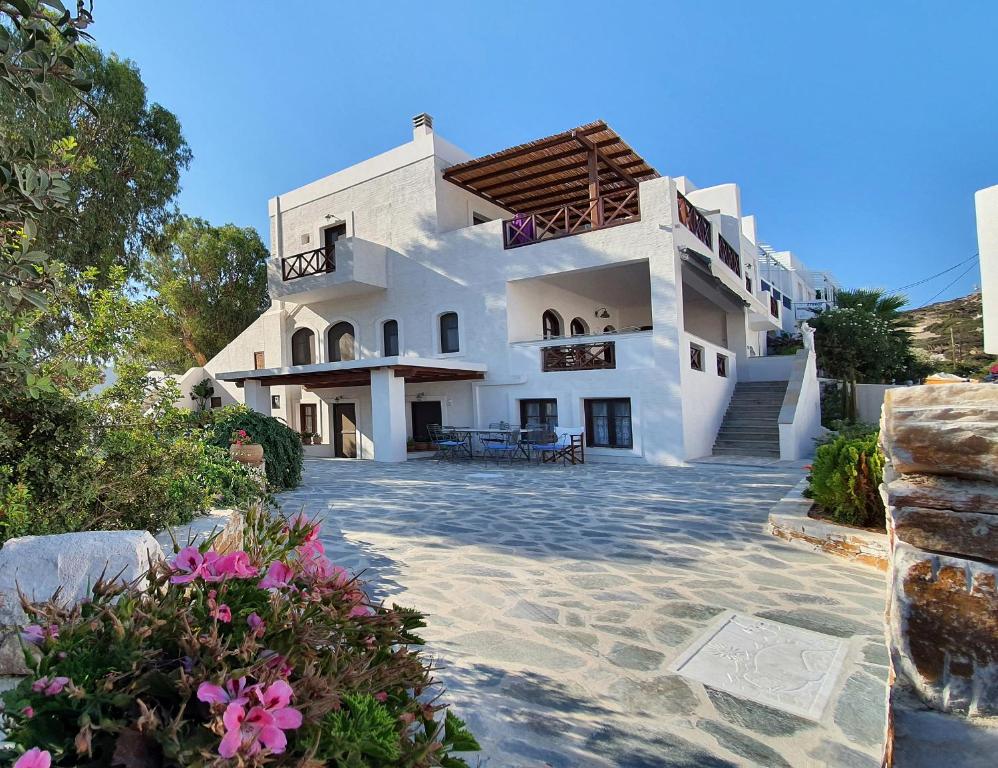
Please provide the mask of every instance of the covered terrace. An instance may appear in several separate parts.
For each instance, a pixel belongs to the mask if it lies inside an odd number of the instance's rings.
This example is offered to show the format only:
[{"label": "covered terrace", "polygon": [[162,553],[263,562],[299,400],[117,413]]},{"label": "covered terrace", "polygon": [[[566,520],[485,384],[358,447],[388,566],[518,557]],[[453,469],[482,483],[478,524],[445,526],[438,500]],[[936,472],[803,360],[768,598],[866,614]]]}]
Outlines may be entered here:
[{"label": "covered terrace", "polygon": [[443,179],[514,213],[513,217],[503,222],[504,247],[511,248],[639,220],[638,183],[658,177],[658,173],[602,120],[545,138],[451,166],[444,171]]},{"label": "covered terrace", "polygon": [[271,415],[271,386],[299,385],[308,390],[366,386],[370,387],[374,460],[385,462],[406,461],[407,444],[405,384],[478,380],[484,379],[487,369],[483,363],[402,356],[385,357],[220,373],[216,379],[233,382],[244,389],[245,405],[261,413]]}]

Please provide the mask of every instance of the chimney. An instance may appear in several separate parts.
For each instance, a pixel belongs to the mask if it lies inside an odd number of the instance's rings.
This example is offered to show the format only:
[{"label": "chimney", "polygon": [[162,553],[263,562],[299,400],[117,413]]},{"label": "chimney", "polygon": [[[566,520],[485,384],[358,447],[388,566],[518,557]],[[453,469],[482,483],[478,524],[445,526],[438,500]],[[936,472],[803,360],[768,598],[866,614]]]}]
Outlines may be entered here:
[{"label": "chimney", "polygon": [[422,136],[431,135],[433,132],[433,117],[426,113],[421,113],[412,118],[414,140]]}]

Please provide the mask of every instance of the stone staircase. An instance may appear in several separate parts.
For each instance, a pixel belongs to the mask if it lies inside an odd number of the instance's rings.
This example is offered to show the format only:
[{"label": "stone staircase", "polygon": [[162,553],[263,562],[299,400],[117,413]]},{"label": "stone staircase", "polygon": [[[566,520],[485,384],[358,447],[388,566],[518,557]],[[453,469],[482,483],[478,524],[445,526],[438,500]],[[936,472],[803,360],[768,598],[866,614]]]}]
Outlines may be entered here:
[{"label": "stone staircase", "polygon": [[780,457],[778,419],[788,384],[787,380],[762,382],[737,382],[723,421],[714,443],[713,456],[742,456],[776,458]]}]

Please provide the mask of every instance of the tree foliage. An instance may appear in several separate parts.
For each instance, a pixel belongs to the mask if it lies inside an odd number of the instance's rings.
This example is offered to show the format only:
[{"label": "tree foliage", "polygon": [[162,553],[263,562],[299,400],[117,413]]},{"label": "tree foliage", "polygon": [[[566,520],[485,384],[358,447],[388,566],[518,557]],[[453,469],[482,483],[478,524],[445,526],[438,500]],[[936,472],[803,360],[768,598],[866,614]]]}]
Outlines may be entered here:
[{"label": "tree foliage", "polygon": [[268,252],[255,230],[230,224],[214,227],[202,219],[182,217],[169,225],[160,243],[150,252],[143,274],[147,287],[157,295],[149,301],[151,322],[143,330],[139,344],[141,354],[163,371],[182,372],[195,365],[202,366],[248,326],[268,306],[267,279]]}]

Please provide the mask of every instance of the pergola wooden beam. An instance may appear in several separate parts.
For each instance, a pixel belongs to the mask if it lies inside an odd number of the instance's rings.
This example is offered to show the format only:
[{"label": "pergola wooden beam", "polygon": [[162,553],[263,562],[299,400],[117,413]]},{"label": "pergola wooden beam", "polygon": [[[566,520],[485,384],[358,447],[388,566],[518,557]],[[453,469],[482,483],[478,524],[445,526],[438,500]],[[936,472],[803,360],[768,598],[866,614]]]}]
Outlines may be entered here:
[{"label": "pergola wooden beam", "polygon": [[[616,173],[634,186],[638,186],[638,181],[613,160],[601,154],[597,146],[582,134],[573,131],[572,134],[575,139],[585,147],[591,153],[590,155],[596,162],[601,161],[611,168]],[[593,165],[592,159],[589,166]]]},{"label": "pergola wooden beam", "polygon": [[[512,168],[502,168],[489,170],[469,176],[462,174],[463,181],[474,184],[476,189],[484,188],[481,182],[511,173],[515,173],[551,163],[558,162],[582,155],[586,150],[569,136],[559,142],[570,146],[567,150],[553,154],[540,156],[532,161],[518,165]],[[615,157],[621,157],[634,154],[632,150],[617,150],[609,154]],[[618,143],[618,139],[605,139],[597,143],[601,147],[608,147]],[[460,166],[453,166],[444,171],[444,178],[450,181],[454,180],[448,175],[453,169],[455,173],[460,173]],[[540,172],[545,174],[559,171],[557,167],[546,169]]]},{"label": "pergola wooden beam", "polygon": [[[478,194],[496,194],[497,190],[507,187],[519,185],[548,177],[552,173],[552,168],[539,171],[478,187]],[[551,186],[543,181],[539,184],[515,189],[513,192],[521,192]],[[563,177],[564,180],[584,179],[587,175],[587,169]],[[644,161],[636,160],[622,164],[624,168],[643,165]],[[625,151],[614,153],[618,156],[626,156],[632,153]],[[582,153],[582,149],[576,150],[571,154],[577,155]],[[646,171],[644,175],[648,175],[652,171]],[[504,197],[506,193],[499,193]]]}]

